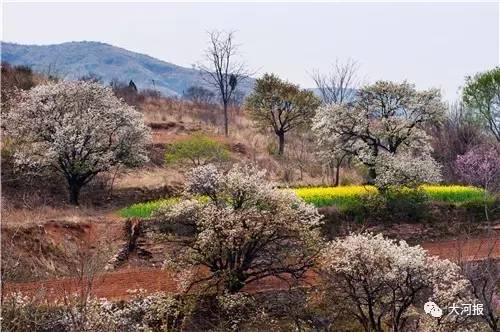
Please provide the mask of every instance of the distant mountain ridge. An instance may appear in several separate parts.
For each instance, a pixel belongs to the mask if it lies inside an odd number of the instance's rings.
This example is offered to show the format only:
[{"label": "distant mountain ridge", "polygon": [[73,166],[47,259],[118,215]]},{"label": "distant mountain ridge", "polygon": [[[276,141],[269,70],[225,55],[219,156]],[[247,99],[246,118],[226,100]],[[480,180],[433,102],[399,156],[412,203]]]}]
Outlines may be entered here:
[{"label": "distant mountain ridge", "polygon": [[[24,45],[5,42],[1,42],[1,60],[14,65],[24,65],[29,66],[35,71],[56,75],[64,79],[73,80],[92,73],[100,77],[105,85],[115,79],[127,83],[132,79],[139,89],[155,89],[167,96],[180,96],[191,86],[206,86],[199,70],[183,67],[142,54],[131,51],[105,43],[89,41],[83,41],[49,45]],[[240,88],[244,94],[248,93],[253,85],[254,79],[247,79]]]}]

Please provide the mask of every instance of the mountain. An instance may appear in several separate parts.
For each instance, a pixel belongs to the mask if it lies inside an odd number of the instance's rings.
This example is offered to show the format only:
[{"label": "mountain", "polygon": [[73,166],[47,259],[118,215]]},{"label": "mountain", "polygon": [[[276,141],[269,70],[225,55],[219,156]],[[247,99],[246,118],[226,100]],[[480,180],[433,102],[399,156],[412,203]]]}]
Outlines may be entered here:
[{"label": "mountain", "polygon": [[[181,96],[184,91],[191,86],[206,86],[199,70],[183,67],[148,56],[104,43],[83,41],[81,42],[70,42],[52,45],[23,45],[5,42],[1,42],[1,56],[2,60],[14,65],[28,65],[35,71],[58,76],[64,79],[73,80],[92,73],[100,77],[105,84],[115,79],[128,83],[132,79],[139,89],[151,89],[155,88],[165,95],[170,96]],[[240,86],[243,93],[247,93],[253,84],[253,79],[249,79]]]}]

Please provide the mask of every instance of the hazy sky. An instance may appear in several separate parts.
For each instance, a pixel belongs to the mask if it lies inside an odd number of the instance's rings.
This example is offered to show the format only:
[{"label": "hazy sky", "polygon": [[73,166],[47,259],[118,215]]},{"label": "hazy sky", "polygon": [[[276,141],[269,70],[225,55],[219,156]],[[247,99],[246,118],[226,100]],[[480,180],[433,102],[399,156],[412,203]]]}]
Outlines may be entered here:
[{"label": "hazy sky", "polygon": [[203,59],[203,51],[207,44],[206,30],[215,29],[235,30],[237,40],[241,45],[241,55],[250,68],[258,71],[257,77],[265,72],[274,72],[305,87],[314,86],[309,74],[314,69],[325,71],[337,58],[341,60],[352,58],[359,63],[361,76],[369,83],[379,79],[398,80],[406,79],[416,84],[418,88],[437,87],[443,89],[446,99],[453,100],[466,75],[498,65],[499,59],[499,4],[491,3],[292,3],[84,3],[6,3],[3,8],[3,40],[26,44],[48,44],[86,40],[105,42],[180,65],[189,66]]}]

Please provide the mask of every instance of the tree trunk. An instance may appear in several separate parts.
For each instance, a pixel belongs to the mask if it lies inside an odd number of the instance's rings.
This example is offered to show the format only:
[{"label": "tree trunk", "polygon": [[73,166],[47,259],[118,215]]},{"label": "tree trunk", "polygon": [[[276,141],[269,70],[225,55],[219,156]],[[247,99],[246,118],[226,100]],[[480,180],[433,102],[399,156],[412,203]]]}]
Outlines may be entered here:
[{"label": "tree trunk", "polygon": [[333,161],[329,161],[327,165],[327,176],[329,180],[331,186],[336,186],[336,179],[335,177],[336,173],[335,164]]},{"label": "tree trunk", "polygon": [[223,103],[224,119],[224,133],[227,138],[229,133],[228,128],[228,106],[227,102],[225,102]]},{"label": "tree trunk", "polygon": [[278,153],[281,157],[284,153],[284,149],[285,141],[284,132],[278,132],[277,134],[279,138],[279,149]]},{"label": "tree trunk", "polygon": [[340,168],[343,162],[343,161],[347,155],[348,154],[343,154],[340,158],[336,158],[336,167],[335,172],[334,187],[335,187],[339,186],[340,182]]},{"label": "tree trunk", "polygon": [[374,185],[376,177],[377,176],[376,171],[374,165],[373,167],[369,167],[369,175],[368,184]]},{"label": "tree trunk", "polygon": [[337,163],[335,171],[335,177],[333,186],[335,187],[339,186],[340,169],[340,164],[342,163]]},{"label": "tree trunk", "polygon": [[78,202],[81,186],[76,180],[70,180],[72,179],[68,180],[69,188],[69,203],[73,205],[79,205],[79,200]]},{"label": "tree trunk", "polygon": [[230,272],[228,278],[225,283],[225,286],[227,290],[230,294],[234,294],[238,292],[244,287],[245,283],[245,279],[240,273],[234,272]]}]

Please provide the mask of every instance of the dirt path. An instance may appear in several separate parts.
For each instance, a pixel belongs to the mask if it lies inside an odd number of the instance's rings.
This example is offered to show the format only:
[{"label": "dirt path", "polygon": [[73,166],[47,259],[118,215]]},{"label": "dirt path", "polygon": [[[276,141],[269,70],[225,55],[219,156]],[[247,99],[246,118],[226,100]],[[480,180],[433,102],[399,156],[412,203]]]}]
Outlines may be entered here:
[{"label": "dirt path", "polygon": [[[131,267],[103,274],[98,277],[93,281],[92,292],[97,298],[120,299],[132,297],[131,291],[142,289],[147,293],[152,293],[160,291],[174,293],[178,291],[178,285],[175,275],[159,268]],[[461,258],[468,261],[481,259],[487,256],[490,251],[493,258],[500,258],[500,236],[491,240],[485,239],[471,239],[464,241],[454,241],[452,240],[421,244],[430,254],[454,260]],[[82,288],[83,283],[76,278],[62,278],[44,281],[25,283],[6,283],[5,292],[9,293],[17,291],[27,294],[38,294],[46,298],[60,298],[72,293],[79,292]],[[272,289],[279,289],[286,288],[287,284],[278,278],[268,278],[247,286],[244,290],[254,292]],[[311,272],[306,279],[306,283],[314,283],[315,277]]]},{"label": "dirt path", "polygon": [[[141,291],[146,294],[150,294],[158,292],[177,293],[180,291],[176,275],[164,270],[152,268],[127,268],[117,271],[106,273],[96,277],[92,283],[92,294],[98,298],[116,299],[114,300],[132,298]],[[88,290],[86,281],[75,278],[67,277],[37,282],[17,283],[7,283],[4,290],[6,294],[17,292],[32,295],[36,298],[43,299],[63,299],[72,295],[77,295]],[[243,290],[252,293],[270,290],[287,289],[290,285],[283,280],[273,277],[268,277],[246,286]],[[309,284],[314,283],[315,277],[314,273],[310,273],[306,276],[304,284]]]},{"label": "dirt path", "polygon": [[[161,291],[170,292],[174,293],[178,291],[175,276],[162,269],[146,268],[131,268],[105,273],[95,277],[92,283],[92,293],[99,298],[118,299],[127,298],[133,296],[133,291],[143,290],[147,293],[153,293]],[[87,282],[77,278],[68,277],[47,280],[38,282],[16,283],[6,283],[4,291],[7,294],[13,292],[20,292],[24,294],[31,294],[41,298],[60,298],[84,291],[83,289],[87,289]]]},{"label": "dirt path", "polygon": [[433,242],[421,244],[422,247],[427,250],[429,254],[434,255],[454,261],[468,261],[481,260],[489,256],[496,259],[500,259],[500,237],[498,236],[490,239],[485,238],[481,239],[453,240]]}]

